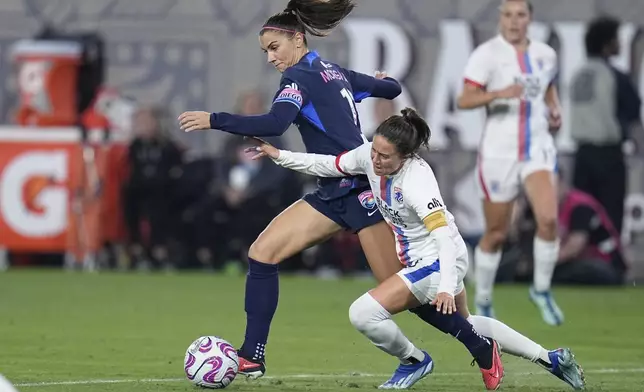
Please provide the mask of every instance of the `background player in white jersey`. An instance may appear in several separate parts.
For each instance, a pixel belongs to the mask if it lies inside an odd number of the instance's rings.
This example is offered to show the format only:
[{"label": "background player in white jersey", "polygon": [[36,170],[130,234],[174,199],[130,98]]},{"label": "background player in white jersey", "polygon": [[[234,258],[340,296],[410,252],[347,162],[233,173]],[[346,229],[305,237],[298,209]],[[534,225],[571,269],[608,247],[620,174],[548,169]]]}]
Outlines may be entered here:
[{"label": "background player in white jersey", "polygon": [[[373,141],[339,156],[298,153],[278,150],[266,143],[256,148],[259,153],[255,158],[268,155],[279,165],[307,174],[326,177],[334,177],[366,174],[379,210],[396,235],[398,256],[404,267],[401,271],[355,301],[350,308],[350,317],[352,324],[382,350],[403,360],[418,351],[417,357],[424,357],[404,335],[391,319],[392,315],[420,304],[433,303],[442,313],[451,313],[457,310],[483,335],[492,338],[496,350],[496,340],[504,351],[530,360],[541,365],[576,389],[584,388],[583,373],[569,349],[547,350],[499,321],[481,316],[471,316],[467,308],[467,300],[463,282],[468,266],[468,252],[451,213],[447,210],[431,167],[416,152],[429,141],[430,131],[425,121],[412,109],[404,109],[401,115],[390,117],[377,128]],[[433,366],[430,356],[425,353],[423,362],[411,366],[416,371],[407,371],[406,377],[399,377],[410,365],[401,365],[392,378],[381,387],[392,388],[407,387],[430,371]],[[482,371],[487,389],[498,389],[503,373],[503,366],[495,352],[495,358],[491,367]]]},{"label": "background player in white jersey", "polygon": [[500,8],[500,34],[479,46],[472,54],[466,67],[463,93],[458,99],[458,108],[465,109],[487,107],[486,125],[480,145],[478,163],[478,178],[483,198],[486,230],[475,251],[476,298],[477,314],[494,317],[492,305],[492,291],[501,256],[501,249],[507,235],[514,201],[522,184],[534,212],[538,226],[534,242],[534,279],[529,293],[531,299],[540,310],[544,321],[550,325],[560,325],[565,317],[551,296],[551,281],[559,250],[557,235],[557,196],[553,174],[556,164],[556,151],[551,131],[557,130],[561,125],[560,108],[556,87],[553,83],[557,70],[557,55],[549,45],[526,38],[532,15],[532,7],[527,0],[504,0]]}]

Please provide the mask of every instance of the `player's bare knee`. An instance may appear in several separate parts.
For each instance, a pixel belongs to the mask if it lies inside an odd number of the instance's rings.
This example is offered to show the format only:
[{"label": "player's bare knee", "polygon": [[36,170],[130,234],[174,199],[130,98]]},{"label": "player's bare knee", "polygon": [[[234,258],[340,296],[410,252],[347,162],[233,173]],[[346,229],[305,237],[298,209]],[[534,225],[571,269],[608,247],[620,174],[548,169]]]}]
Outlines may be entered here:
[{"label": "player's bare knee", "polygon": [[536,215],[537,226],[537,230],[539,237],[546,239],[550,239],[554,240],[557,234],[557,219],[556,214],[552,213],[542,213]]},{"label": "player's bare knee", "polygon": [[271,241],[260,236],[251,245],[248,252],[248,257],[260,262],[270,264],[276,264],[282,261],[279,256],[277,247]]},{"label": "player's bare knee", "polygon": [[481,247],[484,251],[491,252],[495,252],[501,249],[507,237],[507,229],[491,229],[486,232],[481,240]]}]

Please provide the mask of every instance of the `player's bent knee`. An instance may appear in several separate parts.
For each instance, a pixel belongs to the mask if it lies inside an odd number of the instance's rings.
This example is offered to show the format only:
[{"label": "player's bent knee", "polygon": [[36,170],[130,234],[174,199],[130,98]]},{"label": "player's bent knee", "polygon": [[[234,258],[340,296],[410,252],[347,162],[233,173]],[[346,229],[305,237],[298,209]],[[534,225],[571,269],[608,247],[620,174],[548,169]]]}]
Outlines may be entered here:
[{"label": "player's bent knee", "polygon": [[277,264],[282,261],[278,253],[278,251],[274,243],[276,243],[264,238],[260,235],[251,245],[248,252],[248,257],[252,259],[263,263],[272,264]]},{"label": "player's bent knee", "polygon": [[363,298],[367,293],[354,301],[351,305],[349,309],[349,318],[352,325],[358,330],[362,332],[367,328],[368,320],[370,316],[368,309],[368,306],[365,306],[365,302]]},{"label": "player's bent knee", "polygon": [[539,214],[536,218],[538,229],[540,232],[547,233],[553,235],[557,232],[557,217],[553,214]]},{"label": "player's bent knee", "polygon": [[390,317],[386,311],[369,293],[366,293],[353,302],[349,309],[349,318],[352,325],[360,332],[364,333],[370,329],[374,325]]},{"label": "player's bent knee", "polygon": [[488,230],[482,239],[490,250],[495,251],[502,247],[507,237],[507,231],[502,229],[498,229],[496,230]]}]

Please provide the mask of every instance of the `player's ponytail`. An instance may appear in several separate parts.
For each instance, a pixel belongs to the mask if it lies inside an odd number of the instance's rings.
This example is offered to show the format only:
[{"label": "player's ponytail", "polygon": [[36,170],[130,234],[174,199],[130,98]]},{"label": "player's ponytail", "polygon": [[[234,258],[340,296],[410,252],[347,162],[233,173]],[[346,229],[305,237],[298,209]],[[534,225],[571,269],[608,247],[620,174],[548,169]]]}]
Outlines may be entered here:
[{"label": "player's ponytail", "polygon": [[307,32],[312,35],[321,37],[325,36],[341,22],[355,7],[354,0],[290,0],[285,10],[277,14],[273,15],[267,20],[262,29],[260,36],[266,30],[271,30],[282,31],[288,34],[303,33]]},{"label": "player's ponytail", "polygon": [[398,152],[401,156],[406,157],[415,153],[422,147],[427,147],[431,136],[431,129],[424,119],[413,108],[406,108],[401,111],[401,115],[395,115],[390,117],[379,126],[376,131],[376,135],[380,135],[384,137],[391,143],[395,145]]},{"label": "player's ponytail", "polygon": [[333,29],[347,16],[348,16],[355,7],[354,0],[290,0],[287,6],[286,10],[294,13],[297,19],[304,29],[312,35],[321,37],[327,35]]}]

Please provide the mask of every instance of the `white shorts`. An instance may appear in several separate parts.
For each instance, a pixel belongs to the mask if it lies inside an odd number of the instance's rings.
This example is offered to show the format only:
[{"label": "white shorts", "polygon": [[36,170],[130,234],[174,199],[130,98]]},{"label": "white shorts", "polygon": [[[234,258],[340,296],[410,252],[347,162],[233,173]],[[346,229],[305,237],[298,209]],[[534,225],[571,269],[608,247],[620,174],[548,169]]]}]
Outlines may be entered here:
[{"label": "white shorts", "polygon": [[[439,260],[420,259],[413,267],[405,267],[396,274],[400,276],[414,296],[423,304],[429,303],[436,297],[441,277]],[[455,296],[461,293],[464,288],[464,280],[468,267],[468,253],[466,245],[461,236],[455,239],[456,243],[456,250],[457,258],[456,262],[457,276],[457,287],[454,293]]]},{"label": "white shorts", "polygon": [[556,165],[556,151],[553,146],[552,148],[543,148],[532,153],[529,160],[521,161],[517,159],[500,157],[483,157],[479,156],[477,167],[478,186],[481,197],[487,200],[500,203],[513,201],[518,195],[521,186],[529,175],[539,171],[545,171],[554,172]]}]

